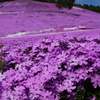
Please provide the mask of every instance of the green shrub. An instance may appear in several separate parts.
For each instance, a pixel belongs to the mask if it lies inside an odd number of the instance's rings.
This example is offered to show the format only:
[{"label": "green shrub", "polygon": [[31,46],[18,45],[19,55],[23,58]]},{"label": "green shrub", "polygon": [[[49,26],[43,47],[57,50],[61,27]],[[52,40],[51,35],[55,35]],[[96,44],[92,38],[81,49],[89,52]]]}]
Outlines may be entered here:
[{"label": "green shrub", "polygon": [[73,5],[79,7],[89,10],[94,11],[100,13],[100,6],[96,6],[84,4],[84,5],[79,4],[75,4]]},{"label": "green shrub", "polygon": [[65,8],[72,9],[72,8],[74,4],[75,0],[57,0],[56,5],[56,7],[61,8]]}]

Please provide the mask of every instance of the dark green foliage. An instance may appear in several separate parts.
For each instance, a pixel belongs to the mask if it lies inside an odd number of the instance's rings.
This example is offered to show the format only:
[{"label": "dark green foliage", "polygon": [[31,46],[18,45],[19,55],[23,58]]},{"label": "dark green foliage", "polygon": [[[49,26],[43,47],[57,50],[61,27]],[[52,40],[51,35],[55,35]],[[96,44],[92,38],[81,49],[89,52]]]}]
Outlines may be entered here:
[{"label": "dark green foliage", "polygon": [[81,8],[85,8],[85,9],[93,11],[98,12],[100,13],[100,6],[96,6],[84,4],[85,5],[78,4],[74,4],[74,6],[81,7]]},{"label": "dark green foliage", "polygon": [[57,1],[53,0],[48,0],[48,3],[55,3]]},{"label": "dark green foliage", "polygon": [[0,0],[0,2],[12,1],[15,1],[13,0]]},{"label": "dark green foliage", "polygon": [[76,93],[76,95],[72,95],[74,94],[70,95],[70,97],[67,97],[69,94],[66,90],[60,93],[59,96],[60,94],[60,99],[58,100],[90,100],[90,98],[96,97],[96,100],[100,100],[100,88],[99,87],[95,88],[94,89],[92,82],[91,84],[91,79],[88,78],[88,79],[84,81],[85,80],[82,80],[77,84],[76,85],[77,88],[74,90],[72,91]]},{"label": "dark green foliage", "polygon": [[75,0],[57,0],[56,5],[59,9],[64,8],[72,9],[72,8],[74,4]]},{"label": "dark green foliage", "polygon": [[60,93],[60,99],[58,100],[68,100],[67,96],[68,94],[68,92],[66,90]]},{"label": "dark green foliage", "polygon": [[81,83],[85,83],[83,84],[79,83],[77,89],[74,91],[77,93],[75,97],[76,99],[77,100],[91,100],[89,99],[95,96],[96,98],[96,100],[100,100],[100,88],[96,88],[96,90],[93,86],[93,84],[92,84],[90,79],[88,79],[85,81]]},{"label": "dark green foliage", "polygon": [[32,47],[29,47],[25,49],[24,54],[29,54],[32,49]]},{"label": "dark green foliage", "polygon": [[58,9],[65,8],[72,9],[72,8],[74,4],[75,0],[36,0],[34,1],[46,2],[51,3],[55,3],[56,5],[56,7],[60,8]]},{"label": "dark green foliage", "polygon": [[55,2],[55,0],[36,0],[34,1],[46,2]]},{"label": "dark green foliage", "polygon": [[34,1],[46,2],[51,3],[55,3],[57,1],[55,0],[36,0]]},{"label": "dark green foliage", "polygon": [[90,7],[86,4],[84,4],[83,7],[84,8],[88,9]]},{"label": "dark green foliage", "polygon": [[2,59],[0,54],[0,71],[4,72],[3,71],[3,64]]}]

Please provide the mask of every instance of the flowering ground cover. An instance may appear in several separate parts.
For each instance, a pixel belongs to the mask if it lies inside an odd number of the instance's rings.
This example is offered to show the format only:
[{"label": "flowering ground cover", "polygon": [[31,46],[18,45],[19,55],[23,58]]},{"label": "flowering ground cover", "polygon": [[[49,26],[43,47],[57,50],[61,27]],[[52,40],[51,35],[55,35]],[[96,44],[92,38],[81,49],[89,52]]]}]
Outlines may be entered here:
[{"label": "flowering ground cover", "polygon": [[86,36],[74,37],[70,37],[64,36],[61,38],[53,38],[55,37],[48,38],[46,37],[36,42],[34,46],[31,41],[31,44],[27,41],[20,44],[16,42],[15,44],[10,45],[11,43],[2,47],[2,58],[4,62],[4,66],[3,73],[4,74],[0,73],[0,97],[3,100],[45,100],[43,99],[50,100],[60,100],[73,99],[82,100],[97,98],[94,100],[99,100],[100,96],[100,46],[100,42],[99,37],[90,37]]},{"label": "flowering ground cover", "polygon": [[100,100],[100,22],[99,17],[100,19],[100,14],[94,12],[79,8],[75,7],[71,10],[62,9],[62,10],[57,9],[53,3],[49,4],[50,3],[43,3],[30,0],[16,0],[16,1],[4,3],[3,8],[0,8],[0,67],[0,100]]},{"label": "flowering ground cover", "polygon": [[15,34],[19,32],[36,31],[37,31],[50,28],[60,28],[58,27],[67,28],[81,26],[83,26],[87,28],[100,28],[100,14],[98,13],[97,13],[83,9],[78,9],[74,7],[70,10],[64,9],[60,10],[55,7],[55,4],[50,3],[43,3],[30,0],[15,0],[17,1],[13,1],[2,4],[5,5],[1,8],[0,9],[0,37],[3,37],[11,34]]}]

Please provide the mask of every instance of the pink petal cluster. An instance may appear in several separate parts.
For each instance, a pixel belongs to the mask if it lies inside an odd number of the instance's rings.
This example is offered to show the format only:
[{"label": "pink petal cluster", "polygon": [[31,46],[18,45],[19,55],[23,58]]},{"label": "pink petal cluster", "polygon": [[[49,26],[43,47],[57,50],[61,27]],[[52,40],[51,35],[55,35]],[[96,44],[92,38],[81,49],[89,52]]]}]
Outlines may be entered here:
[{"label": "pink petal cluster", "polygon": [[86,81],[89,77],[90,78],[92,83],[93,83],[94,88],[100,87],[100,48],[97,48],[100,46],[98,42],[99,40],[94,38],[90,39],[86,37],[76,37],[72,38],[64,37],[63,39],[53,38],[45,38],[44,39],[39,41],[34,45],[31,43],[30,45],[27,41],[21,44],[15,43],[17,44],[8,45],[4,45],[2,48],[2,56],[4,63],[4,70],[5,68],[4,74],[0,73],[0,98],[3,100],[59,100],[60,96],[58,95],[65,90],[70,94],[70,93],[74,93],[73,90],[75,90],[77,86],[76,85],[82,80]]}]

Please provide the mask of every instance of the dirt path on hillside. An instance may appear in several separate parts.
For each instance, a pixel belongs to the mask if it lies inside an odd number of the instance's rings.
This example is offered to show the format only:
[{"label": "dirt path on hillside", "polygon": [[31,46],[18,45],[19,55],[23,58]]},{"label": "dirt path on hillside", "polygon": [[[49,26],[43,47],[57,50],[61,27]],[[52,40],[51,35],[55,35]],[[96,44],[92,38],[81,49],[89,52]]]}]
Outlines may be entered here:
[{"label": "dirt path on hillside", "polygon": [[[76,36],[80,35],[77,33],[81,32],[85,32],[83,33],[88,32],[90,32],[90,34],[87,34],[88,35],[86,36],[91,35],[92,37],[92,35],[95,36],[95,35],[99,35],[100,37],[100,33],[95,33],[97,34],[94,33],[94,35],[93,34],[93,32],[91,31],[99,31],[100,32],[100,29],[89,29],[87,30],[78,30],[66,31],[52,32],[48,33],[50,32],[46,33],[41,33],[30,35],[24,35],[11,37],[0,37],[3,39],[8,38],[12,38],[16,37],[21,38],[19,37],[24,37],[33,36],[31,37],[38,36],[43,36],[48,35],[46,36],[51,35],[59,34],[57,35],[61,34],[65,34],[64,33],[67,35],[69,35],[73,33],[74,37],[76,35]],[[84,34],[82,35],[86,35],[86,34]],[[75,34],[75,33],[76,33],[77,34]]]}]

